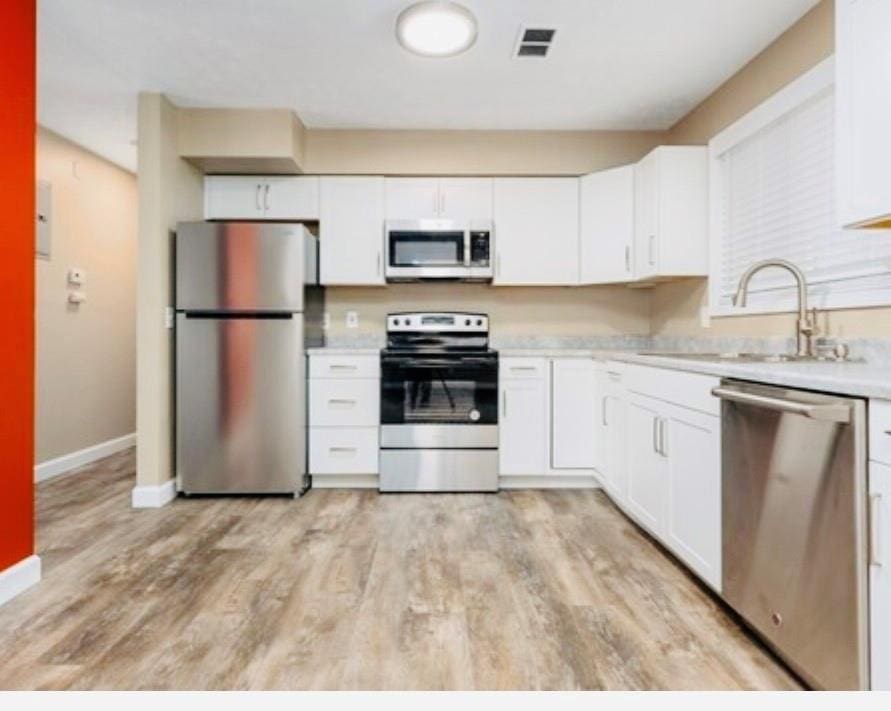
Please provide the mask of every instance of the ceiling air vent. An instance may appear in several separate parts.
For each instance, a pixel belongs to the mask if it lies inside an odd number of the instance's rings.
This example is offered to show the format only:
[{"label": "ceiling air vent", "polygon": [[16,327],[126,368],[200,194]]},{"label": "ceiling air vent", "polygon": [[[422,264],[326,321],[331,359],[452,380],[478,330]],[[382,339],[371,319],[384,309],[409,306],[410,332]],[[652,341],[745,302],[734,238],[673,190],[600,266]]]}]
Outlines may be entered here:
[{"label": "ceiling air vent", "polygon": [[547,57],[550,48],[557,30],[550,28],[522,26],[520,30],[514,53],[514,57]]}]

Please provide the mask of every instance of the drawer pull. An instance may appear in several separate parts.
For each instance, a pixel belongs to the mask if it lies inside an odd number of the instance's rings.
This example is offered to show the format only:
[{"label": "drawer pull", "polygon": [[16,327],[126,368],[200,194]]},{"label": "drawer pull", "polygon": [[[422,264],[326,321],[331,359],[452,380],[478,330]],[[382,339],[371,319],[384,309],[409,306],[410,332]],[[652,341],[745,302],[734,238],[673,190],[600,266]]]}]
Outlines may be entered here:
[{"label": "drawer pull", "polygon": [[353,399],[329,399],[328,402],[331,405],[347,405],[351,406],[356,405],[357,401]]},{"label": "drawer pull", "polygon": [[510,366],[510,370],[514,372],[534,372],[538,370],[538,366]]},{"label": "drawer pull", "polygon": [[334,453],[355,453],[358,449],[354,447],[333,446],[329,448],[329,452]]},{"label": "drawer pull", "polygon": [[874,494],[869,497],[869,555],[870,565],[878,567],[882,567],[880,552],[879,509],[881,502],[881,494]]},{"label": "drawer pull", "polygon": [[353,371],[357,370],[359,366],[348,364],[331,364],[329,367],[330,370]]}]

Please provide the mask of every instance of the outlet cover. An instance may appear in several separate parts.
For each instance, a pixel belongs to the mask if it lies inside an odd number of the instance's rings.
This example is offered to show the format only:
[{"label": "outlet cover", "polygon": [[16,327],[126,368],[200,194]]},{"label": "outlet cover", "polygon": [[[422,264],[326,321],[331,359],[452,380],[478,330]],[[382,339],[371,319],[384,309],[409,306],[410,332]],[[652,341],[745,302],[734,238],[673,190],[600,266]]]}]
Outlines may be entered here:
[{"label": "outlet cover", "polygon": [[349,328],[358,328],[359,324],[359,317],[358,312],[354,311],[347,311],[345,319],[346,327]]}]

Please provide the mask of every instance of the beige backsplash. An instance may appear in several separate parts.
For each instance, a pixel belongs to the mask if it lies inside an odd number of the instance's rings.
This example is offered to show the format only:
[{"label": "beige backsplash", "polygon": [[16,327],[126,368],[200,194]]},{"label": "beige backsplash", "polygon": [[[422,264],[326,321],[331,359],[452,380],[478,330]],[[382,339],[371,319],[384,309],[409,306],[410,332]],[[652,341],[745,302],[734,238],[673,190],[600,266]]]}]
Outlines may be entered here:
[{"label": "beige backsplash", "polygon": [[[543,336],[569,336],[648,334],[650,326],[650,297],[648,291],[631,289],[623,286],[573,287],[494,287],[489,285],[466,283],[409,283],[389,285],[385,288],[363,287],[336,287],[326,290],[327,309],[331,319],[330,335],[334,336],[374,334],[383,338],[386,314],[401,311],[466,311],[487,313],[491,319],[490,327],[493,337],[518,335]],[[346,312],[353,310],[359,314],[359,329],[347,329],[345,325]]]}]

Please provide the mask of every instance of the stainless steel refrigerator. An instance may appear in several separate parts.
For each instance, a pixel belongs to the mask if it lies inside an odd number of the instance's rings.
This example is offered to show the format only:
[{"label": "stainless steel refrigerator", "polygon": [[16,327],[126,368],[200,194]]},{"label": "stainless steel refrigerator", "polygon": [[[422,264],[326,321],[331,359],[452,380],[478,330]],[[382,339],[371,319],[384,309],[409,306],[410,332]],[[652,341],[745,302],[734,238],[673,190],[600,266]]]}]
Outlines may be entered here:
[{"label": "stainless steel refrigerator", "polygon": [[298,493],[306,488],[305,347],[323,343],[324,291],[318,284],[318,241],[300,224],[264,223],[201,223],[179,223],[175,237],[176,293],[175,373],[176,413],[176,471],[179,490],[185,494]]}]

